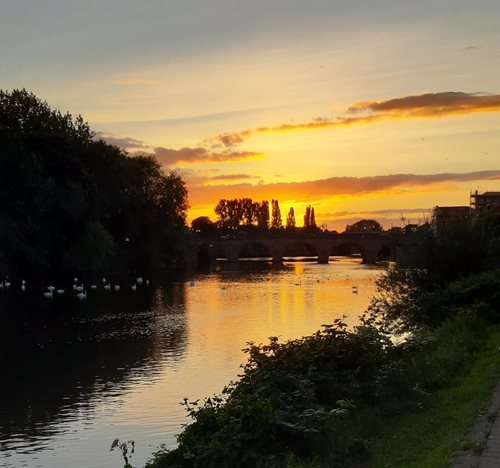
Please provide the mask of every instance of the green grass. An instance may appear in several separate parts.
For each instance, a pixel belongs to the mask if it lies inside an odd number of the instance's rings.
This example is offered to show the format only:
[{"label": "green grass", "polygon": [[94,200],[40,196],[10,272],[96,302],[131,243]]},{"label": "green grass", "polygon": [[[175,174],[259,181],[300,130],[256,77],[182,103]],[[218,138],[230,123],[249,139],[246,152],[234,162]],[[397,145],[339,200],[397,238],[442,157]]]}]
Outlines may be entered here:
[{"label": "green grass", "polygon": [[372,456],[368,466],[381,467],[436,468],[449,466],[452,455],[463,447],[465,438],[480,411],[486,406],[489,401],[500,374],[500,329],[494,328],[476,353],[469,369],[465,374],[457,378],[447,387],[437,390],[429,397],[421,411],[386,420],[388,425],[379,432],[376,437],[366,441]]}]

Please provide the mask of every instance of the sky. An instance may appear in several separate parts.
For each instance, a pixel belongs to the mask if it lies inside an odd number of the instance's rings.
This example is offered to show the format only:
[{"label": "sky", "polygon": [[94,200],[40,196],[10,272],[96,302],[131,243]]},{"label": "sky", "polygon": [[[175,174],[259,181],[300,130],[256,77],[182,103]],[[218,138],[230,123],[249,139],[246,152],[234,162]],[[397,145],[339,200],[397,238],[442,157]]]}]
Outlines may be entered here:
[{"label": "sky", "polygon": [[191,206],[188,220],[204,215],[216,219],[213,209],[220,198],[250,197],[256,200],[279,199],[283,218],[293,205],[299,223],[307,205],[315,207],[317,223],[339,230],[362,218],[376,219],[386,227],[425,220],[433,206],[468,205],[470,191],[500,190],[500,2],[496,0],[410,0],[307,0],[142,0],[0,0],[0,89],[27,88],[55,108],[84,116],[98,136],[133,153],[153,153],[167,170],[180,173],[186,182]]}]

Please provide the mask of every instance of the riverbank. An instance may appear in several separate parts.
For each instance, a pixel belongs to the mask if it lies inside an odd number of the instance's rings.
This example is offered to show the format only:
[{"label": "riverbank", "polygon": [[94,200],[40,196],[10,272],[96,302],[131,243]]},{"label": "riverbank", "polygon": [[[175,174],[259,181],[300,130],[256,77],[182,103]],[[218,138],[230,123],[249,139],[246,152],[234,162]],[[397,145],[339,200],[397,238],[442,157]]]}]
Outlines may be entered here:
[{"label": "riverbank", "polygon": [[[201,408],[186,401],[187,407],[196,421],[181,434],[179,448],[169,453],[157,455],[149,467],[178,466],[205,466],[209,467],[254,466],[322,467],[327,466],[408,467],[448,467],[455,452],[469,448],[478,453],[484,446],[484,441],[478,441],[473,446],[464,438],[476,417],[488,401],[500,374],[499,346],[500,342],[500,328],[485,323],[476,317],[460,316],[437,329],[405,344],[383,349],[381,337],[368,328],[351,333],[338,328],[329,328],[314,336],[280,345],[273,341],[268,345],[250,350],[250,362],[240,383],[230,388],[220,401],[208,400]],[[329,379],[325,357],[329,354],[336,362],[335,382]],[[333,333],[341,346],[327,349],[326,339]],[[361,354],[353,356],[362,344],[357,338],[371,338]],[[331,389],[327,393],[323,387],[326,382]],[[293,360],[292,354],[301,354],[298,360]],[[349,354],[351,363],[342,362]],[[312,391],[320,397],[311,398]]]},{"label": "riverbank", "polygon": [[[415,240],[415,247],[404,264],[388,270],[378,284],[378,291],[366,316],[351,330],[339,319],[310,336],[283,343],[272,337],[266,345],[251,345],[247,350],[249,358],[240,381],[227,387],[220,397],[208,399],[202,403],[185,401],[186,408],[194,420],[179,437],[179,446],[173,451],[156,455],[148,467],[343,467],[347,466],[386,467],[444,467],[450,464],[454,452],[467,446],[465,435],[479,412],[487,403],[500,374],[499,346],[500,342],[500,281],[497,224],[478,224],[436,233],[428,230]],[[471,247],[484,245],[484,257]],[[480,452],[484,442],[478,441],[473,448]],[[393,337],[400,335],[405,338],[396,342]]]}]

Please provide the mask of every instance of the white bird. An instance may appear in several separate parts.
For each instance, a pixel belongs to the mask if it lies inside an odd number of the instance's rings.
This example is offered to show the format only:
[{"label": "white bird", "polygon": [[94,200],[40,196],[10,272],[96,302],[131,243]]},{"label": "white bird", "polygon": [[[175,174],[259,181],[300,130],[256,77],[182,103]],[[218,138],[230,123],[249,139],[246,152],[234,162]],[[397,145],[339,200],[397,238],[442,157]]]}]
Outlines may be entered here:
[{"label": "white bird", "polygon": [[27,284],[26,283],[26,282],[23,278],[21,281],[22,286],[23,285]]},{"label": "white bird", "polygon": [[131,290],[134,292],[138,291],[137,290],[137,284],[136,286],[135,284],[131,286]]},{"label": "white bird", "polygon": [[146,280],[146,286],[149,286],[150,282],[149,280]]},{"label": "white bird", "polygon": [[105,284],[106,283],[106,279],[104,276],[102,279],[102,283]]},{"label": "white bird", "polygon": [[76,277],[73,278],[74,283],[77,283],[78,282],[78,278]]},{"label": "white bird", "polygon": [[55,289],[55,287],[51,285],[46,288],[49,290],[52,294]]},{"label": "white bird", "polygon": [[83,292],[83,282],[81,285],[76,287],[75,290],[75,291],[79,293]]},{"label": "white bird", "polygon": [[116,292],[120,291],[120,286],[119,285],[115,285],[114,288],[114,289]]},{"label": "white bird", "polygon": [[25,292],[26,288],[25,284],[21,284],[21,291],[24,292]]},{"label": "white bird", "polygon": [[107,291],[110,291],[111,290],[111,286],[108,282],[108,284],[104,285],[104,289]]},{"label": "white bird", "polygon": [[56,292],[59,296],[60,295],[64,294],[65,291],[62,289],[57,289]]},{"label": "white bird", "polygon": [[140,285],[143,283],[143,279],[142,277],[138,277],[136,281],[137,284]]},{"label": "white bird", "polygon": [[97,285],[93,284],[89,287],[93,290],[97,289]]},{"label": "white bird", "polygon": [[5,282],[5,287],[6,289],[10,288],[11,284],[10,282],[6,281]]},{"label": "white bird", "polygon": [[76,295],[76,296],[78,299],[83,301],[87,299],[87,292],[85,291],[83,292],[81,292]]},{"label": "white bird", "polygon": [[52,299],[53,297],[53,293],[50,291],[46,291],[48,292],[44,292],[44,297],[47,299]]}]

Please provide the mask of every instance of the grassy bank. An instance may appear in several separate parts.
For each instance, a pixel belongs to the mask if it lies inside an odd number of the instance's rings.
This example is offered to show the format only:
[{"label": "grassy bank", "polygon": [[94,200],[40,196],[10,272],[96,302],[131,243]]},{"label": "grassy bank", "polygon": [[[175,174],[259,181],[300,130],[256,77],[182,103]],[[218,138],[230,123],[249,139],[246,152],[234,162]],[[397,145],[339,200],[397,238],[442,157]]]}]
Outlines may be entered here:
[{"label": "grassy bank", "polygon": [[[467,439],[467,435],[477,416],[486,406],[498,381],[500,374],[500,328],[488,326],[482,331],[483,335],[476,344],[473,352],[459,360],[464,368],[448,376],[450,381],[421,398],[409,402],[407,409],[399,414],[392,416],[380,408],[360,414],[357,420],[358,427],[366,428],[360,434],[366,445],[368,458],[365,465],[376,467],[448,467],[453,453],[466,448],[473,448],[476,452],[485,447],[482,443],[472,445]],[[441,356],[428,355],[428,369],[436,373],[436,366],[448,364],[442,359],[447,353],[445,349]],[[437,333],[438,338],[455,337],[460,341],[461,335],[449,334],[449,330],[443,330]],[[446,339],[441,346],[446,347]],[[460,352],[453,357],[460,357]]]}]

